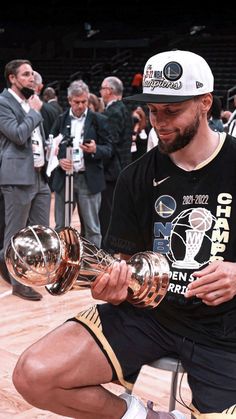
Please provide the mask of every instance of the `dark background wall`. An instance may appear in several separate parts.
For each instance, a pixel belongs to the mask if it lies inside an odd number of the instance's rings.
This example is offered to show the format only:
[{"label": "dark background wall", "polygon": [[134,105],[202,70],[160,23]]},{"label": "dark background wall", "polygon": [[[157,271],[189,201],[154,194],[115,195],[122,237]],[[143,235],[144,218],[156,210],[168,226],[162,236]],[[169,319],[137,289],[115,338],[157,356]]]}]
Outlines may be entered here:
[{"label": "dark background wall", "polygon": [[68,1],[61,5],[61,1],[54,0],[33,2],[27,0],[12,6],[11,2],[5,5],[0,14],[0,91],[6,85],[3,76],[5,64],[10,60],[16,58],[27,58],[31,60],[34,68],[42,74],[45,85],[54,84],[63,96],[73,74],[85,78],[92,90],[97,93],[102,76],[112,73],[122,78],[128,94],[132,76],[135,71],[142,71],[145,61],[149,56],[166,49],[179,48],[192,50],[203,55],[213,68],[215,73],[217,94],[224,98],[228,89],[236,84],[236,26],[233,14],[229,7],[225,8],[223,4],[214,7],[211,12],[207,12],[203,3],[190,4],[188,8],[179,2],[174,3],[151,1],[145,2],[140,0],[126,1],[113,1],[108,5],[98,1],[88,0],[76,3]]}]

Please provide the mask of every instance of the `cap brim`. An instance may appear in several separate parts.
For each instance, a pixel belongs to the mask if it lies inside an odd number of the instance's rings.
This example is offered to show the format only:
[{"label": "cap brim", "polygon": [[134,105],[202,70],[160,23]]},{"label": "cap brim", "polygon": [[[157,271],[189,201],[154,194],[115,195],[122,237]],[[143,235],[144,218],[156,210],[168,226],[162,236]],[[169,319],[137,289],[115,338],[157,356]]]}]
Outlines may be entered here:
[{"label": "cap brim", "polygon": [[195,96],[184,96],[164,95],[158,95],[145,93],[142,93],[131,96],[125,97],[122,99],[125,101],[132,101],[150,103],[175,103],[184,101],[192,99]]}]

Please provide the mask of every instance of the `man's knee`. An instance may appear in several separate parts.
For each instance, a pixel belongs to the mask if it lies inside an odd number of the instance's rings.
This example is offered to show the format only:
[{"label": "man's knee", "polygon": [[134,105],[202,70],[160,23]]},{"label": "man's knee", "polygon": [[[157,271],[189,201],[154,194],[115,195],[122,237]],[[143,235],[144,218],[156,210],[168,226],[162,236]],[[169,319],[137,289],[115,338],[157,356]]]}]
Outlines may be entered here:
[{"label": "man's knee", "polygon": [[21,355],[14,369],[12,378],[14,386],[21,395],[27,401],[31,404],[42,408],[40,400],[44,401],[43,400],[42,395],[46,393],[47,386],[50,385],[50,378],[45,364],[41,361],[29,351],[27,351]]}]

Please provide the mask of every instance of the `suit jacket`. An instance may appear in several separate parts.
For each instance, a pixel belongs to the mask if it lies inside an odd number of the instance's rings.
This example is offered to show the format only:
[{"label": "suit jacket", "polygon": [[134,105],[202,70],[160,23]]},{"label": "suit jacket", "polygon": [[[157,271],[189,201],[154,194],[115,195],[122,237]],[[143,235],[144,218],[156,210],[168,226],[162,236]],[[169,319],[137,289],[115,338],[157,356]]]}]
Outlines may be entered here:
[{"label": "suit jacket", "polygon": [[44,130],[43,130],[41,113],[31,109],[27,114],[23,109],[21,105],[6,88],[0,95],[0,185],[31,185],[35,183],[35,174],[34,163],[31,140],[31,133],[39,124],[43,140],[45,140]]},{"label": "suit jacket", "polygon": [[132,138],[133,124],[132,120],[131,113],[125,104],[120,100],[118,100],[111,103],[105,110],[103,114],[107,116],[110,123],[113,142],[113,154],[112,158],[104,162],[105,173],[105,177],[107,181],[116,181],[122,169],[132,162],[132,157],[131,148]]},{"label": "suit jacket", "polygon": [[[89,139],[95,140],[96,144],[96,154],[84,153],[85,169],[85,175],[89,190],[94,194],[100,192],[105,189],[106,186],[104,172],[103,159],[110,159],[112,155],[112,138],[109,123],[107,117],[98,113],[96,113],[88,109],[84,127],[84,140]],[[63,114],[61,114],[55,122],[51,131],[54,136],[57,136],[60,132],[64,137],[67,133],[67,127],[71,125],[71,119],[68,108]],[[58,192],[62,189],[65,183],[65,171],[58,167],[53,171],[52,189]],[[59,147],[58,159],[65,158],[66,156],[66,143],[62,140]]]},{"label": "suit jacket", "polygon": [[43,102],[42,108],[41,108],[40,112],[43,118],[43,125],[46,138],[47,139],[48,139],[51,129],[58,115],[58,113],[57,109],[50,104],[48,103]]},{"label": "suit jacket", "polygon": [[53,100],[49,100],[47,103],[55,109],[57,113],[57,115],[59,115],[63,113],[63,109],[61,105],[59,104],[57,100],[51,99]]}]

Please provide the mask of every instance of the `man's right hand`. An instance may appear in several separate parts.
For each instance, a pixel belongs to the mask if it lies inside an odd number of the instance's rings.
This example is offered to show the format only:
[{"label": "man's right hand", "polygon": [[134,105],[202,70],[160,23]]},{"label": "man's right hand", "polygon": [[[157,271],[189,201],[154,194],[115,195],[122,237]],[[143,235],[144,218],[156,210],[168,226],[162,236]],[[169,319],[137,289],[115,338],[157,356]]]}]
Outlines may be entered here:
[{"label": "man's right hand", "polygon": [[59,163],[60,167],[65,171],[69,171],[72,170],[73,166],[73,162],[69,159],[65,158],[61,159],[60,158]]},{"label": "man's right hand", "polygon": [[37,94],[32,95],[28,100],[28,103],[32,109],[34,109],[36,111],[40,111],[42,107],[43,103]]},{"label": "man's right hand", "polygon": [[115,261],[110,268],[109,272],[101,273],[91,285],[91,291],[93,298],[105,301],[115,305],[118,305],[124,301],[125,301],[128,295],[128,288],[132,272],[132,267],[122,260],[123,261]]}]

